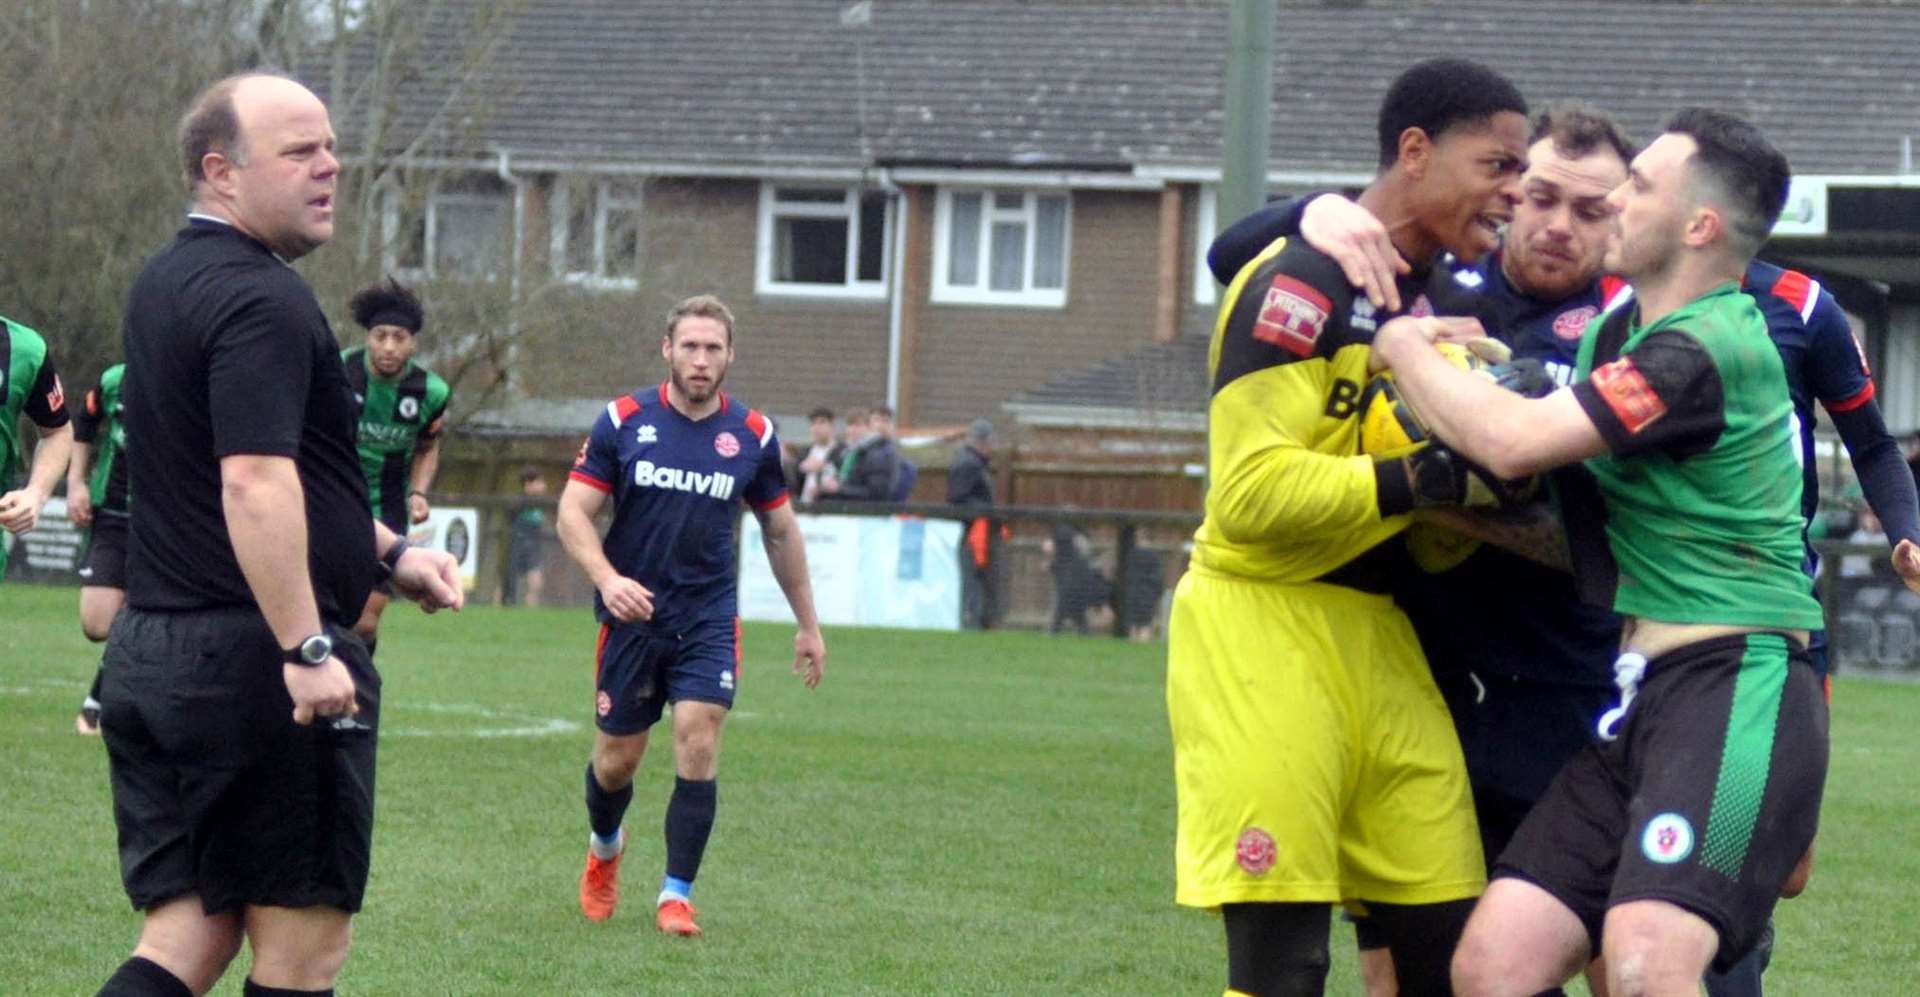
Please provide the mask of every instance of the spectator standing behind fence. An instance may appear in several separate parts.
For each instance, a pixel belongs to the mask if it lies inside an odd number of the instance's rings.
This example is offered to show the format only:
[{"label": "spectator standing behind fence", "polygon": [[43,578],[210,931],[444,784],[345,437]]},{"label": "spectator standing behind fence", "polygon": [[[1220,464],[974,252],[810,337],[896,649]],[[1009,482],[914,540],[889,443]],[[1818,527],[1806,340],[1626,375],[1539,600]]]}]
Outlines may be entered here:
[{"label": "spectator standing behind fence", "polygon": [[1070,524],[1061,522],[1054,525],[1052,536],[1043,543],[1042,548],[1054,581],[1055,597],[1049,632],[1057,634],[1070,627],[1082,634],[1090,633],[1088,613],[1110,603],[1113,586],[1090,559],[1090,543],[1084,532]]},{"label": "spectator standing behind fence", "polygon": [[802,502],[811,503],[819,497],[824,483],[837,482],[839,466],[849,448],[836,436],[834,412],[826,407],[818,407],[810,413],[810,446],[794,467],[790,479],[790,490],[799,495]]},{"label": "spectator standing behind fence", "polygon": [[547,525],[544,500],[548,490],[545,479],[539,468],[528,466],[521,471],[521,484],[524,500],[515,511],[510,524],[508,550],[508,566],[503,588],[503,604],[537,606],[541,604],[544,587],[544,556]]},{"label": "spectator standing behind fence", "polygon": [[[985,515],[969,521],[962,538],[959,555],[963,586],[962,623],[966,628],[991,629],[1000,618],[997,582],[995,578],[999,549],[998,525]],[[982,417],[973,421],[949,471],[946,501],[949,505],[993,507],[994,503],[993,481],[990,455],[992,444],[992,424]]]},{"label": "spectator standing behind fence", "polygon": [[[870,411],[865,426],[865,434],[852,445],[842,463],[838,479],[830,487],[823,482],[821,493],[848,500],[885,501],[893,499],[900,469],[900,459],[893,435],[893,409],[882,404]],[[854,433],[851,423],[849,433]]]}]

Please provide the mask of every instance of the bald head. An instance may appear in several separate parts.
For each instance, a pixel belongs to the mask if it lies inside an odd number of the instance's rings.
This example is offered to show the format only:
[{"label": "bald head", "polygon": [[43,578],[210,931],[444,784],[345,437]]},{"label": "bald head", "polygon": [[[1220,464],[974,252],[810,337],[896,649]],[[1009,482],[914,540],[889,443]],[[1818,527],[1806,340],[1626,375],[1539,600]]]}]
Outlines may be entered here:
[{"label": "bald head", "polygon": [[208,86],[194,99],[179,126],[183,173],[197,210],[223,218],[290,259],[325,243],[332,233],[332,192],[339,165],[332,152],[334,140],[325,105],[309,89],[288,78],[270,73],[252,72],[226,77]]}]

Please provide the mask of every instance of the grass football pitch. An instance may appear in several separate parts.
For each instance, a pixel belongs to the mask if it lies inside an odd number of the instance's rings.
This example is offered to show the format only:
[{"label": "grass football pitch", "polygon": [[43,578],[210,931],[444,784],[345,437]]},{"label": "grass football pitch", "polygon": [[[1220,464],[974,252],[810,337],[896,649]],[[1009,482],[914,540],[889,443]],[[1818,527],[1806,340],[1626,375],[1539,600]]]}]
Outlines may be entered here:
[{"label": "grass football pitch", "polygon": [[[749,625],[742,690],[723,739],[719,817],[695,896],[707,938],[671,941],[653,933],[650,910],[662,863],[659,820],[672,777],[665,750],[646,759],[630,813],[623,907],[604,925],[584,922],[575,901],[586,831],[580,784],[590,738],[592,621],[585,609],[476,609],[428,618],[402,604],[388,614],[380,655],[385,684],[373,875],[340,991],[349,994],[1219,994],[1225,981],[1218,920],[1171,904],[1173,803],[1162,685],[1164,646],[1022,633],[943,634],[830,629],[828,679],[810,694],[788,673],[790,630]],[[72,718],[99,656],[78,632],[75,589],[4,586],[0,598],[0,994],[91,994],[129,951],[139,924],[120,891],[102,745],[72,733]],[[1843,679],[1836,687],[1833,755],[1816,877],[1804,898],[1781,905],[1771,993],[1852,995],[1909,992],[1920,960],[1920,849],[1913,846],[1920,798],[1920,686]],[[1335,926],[1332,994],[1358,994],[1349,930]],[[216,994],[239,994],[245,953]]]}]

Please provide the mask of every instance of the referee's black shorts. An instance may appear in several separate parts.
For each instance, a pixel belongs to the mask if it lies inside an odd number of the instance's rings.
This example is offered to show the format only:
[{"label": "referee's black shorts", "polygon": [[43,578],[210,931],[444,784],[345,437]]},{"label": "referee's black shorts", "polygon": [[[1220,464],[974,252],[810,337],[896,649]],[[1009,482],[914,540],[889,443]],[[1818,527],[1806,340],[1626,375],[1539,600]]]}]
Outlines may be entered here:
[{"label": "referee's black shorts", "polygon": [[329,625],[336,652],[354,675],[360,711],[353,717],[296,726],[283,677],[280,648],[256,608],[177,612],[145,611],[129,607],[116,617],[106,646],[101,696],[123,882],[134,908],[143,910],[179,896],[198,893],[209,915],[252,905],[298,907],[329,906],[355,913],[361,906],[369,868],[380,680],[362,644],[346,630]]}]

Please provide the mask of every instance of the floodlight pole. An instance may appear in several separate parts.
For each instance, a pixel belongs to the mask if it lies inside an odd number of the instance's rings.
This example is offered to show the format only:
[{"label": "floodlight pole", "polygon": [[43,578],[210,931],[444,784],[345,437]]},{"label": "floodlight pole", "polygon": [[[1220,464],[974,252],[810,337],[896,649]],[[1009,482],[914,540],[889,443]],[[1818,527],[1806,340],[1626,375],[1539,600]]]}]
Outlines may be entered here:
[{"label": "floodlight pole", "polygon": [[1229,27],[1229,50],[1225,75],[1222,180],[1218,195],[1216,231],[1223,230],[1260,207],[1266,200],[1267,161],[1270,151],[1272,63],[1276,0],[1232,0]]}]

